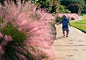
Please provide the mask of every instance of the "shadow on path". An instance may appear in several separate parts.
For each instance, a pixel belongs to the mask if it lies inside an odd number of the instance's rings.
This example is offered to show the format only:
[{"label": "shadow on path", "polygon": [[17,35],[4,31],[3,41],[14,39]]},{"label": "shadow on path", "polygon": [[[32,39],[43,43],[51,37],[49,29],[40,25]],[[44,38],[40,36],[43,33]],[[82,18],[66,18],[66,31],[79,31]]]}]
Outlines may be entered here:
[{"label": "shadow on path", "polygon": [[59,39],[67,38],[63,36],[55,38],[58,40]]}]

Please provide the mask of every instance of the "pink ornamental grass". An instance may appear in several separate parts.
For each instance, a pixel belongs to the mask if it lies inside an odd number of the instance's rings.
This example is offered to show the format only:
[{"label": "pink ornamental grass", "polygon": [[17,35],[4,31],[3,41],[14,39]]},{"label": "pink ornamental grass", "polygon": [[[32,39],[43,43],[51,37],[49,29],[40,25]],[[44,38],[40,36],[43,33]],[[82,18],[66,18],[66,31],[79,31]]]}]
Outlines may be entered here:
[{"label": "pink ornamental grass", "polygon": [[4,53],[4,49],[3,51],[1,44],[0,47],[0,55],[3,55]]},{"label": "pink ornamental grass", "polygon": [[5,34],[4,39],[6,42],[11,41],[12,41],[12,37],[8,35],[6,35]]},{"label": "pink ornamental grass", "polygon": [[17,56],[18,56],[20,60],[27,60],[27,58],[23,55],[18,54]]},{"label": "pink ornamental grass", "polygon": [[[27,49],[29,52],[29,48],[28,46],[32,46],[33,47],[35,48],[36,47],[40,49],[37,51],[41,52],[40,48],[41,48],[45,51],[43,52],[47,52],[44,50],[50,49],[53,43],[54,39],[55,38],[52,38],[56,36],[52,33],[55,31],[51,31],[52,28],[50,22],[51,24],[54,19],[55,21],[55,17],[53,16],[51,15],[53,14],[47,13],[45,9],[42,9],[40,8],[36,10],[36,4],[30,4],[30,3],[29,1],[24,4],[24,5],[19,2],[21,1],[16,2],[19,4],[17,5],[16,5],[12,2],[10,3],[9,1],[9,4],[5,3],[5,6],[1,7],[5,10],[0,9],[2,10],[0,10],[2,14],[0,15],[3,16],[3,26],[5,26],[8,21],[12,22],[13,25],[16,26],[18,25],[19,27],[18,26],[19,31],[22,31],[23,30],[27,36],[26,41],[25,39],[24,43],[26,46],[27,47],[28,47]],[[3,38],[7,41],[9,41],[10,38],[10,41],[12,41],[11,36],[8,36],[8,35]],[[38,56],[37,52],[34,52],[35,55],[39,57],[41,55],[39,54]],[[49,56],[53,56],[51,51],[50,53],[51,55]],[[44,54],[47,55],[49,55],[49,53]]]},{"label": "pink ornamental grass", "polygon": [[2,41],[1,44],[1,46],[6,46],[8,42],[6,41]]},{"label": "pink ornamental grass", "polygon": [[58,17],[62,18],[64,16],[62,15],[67,15],[67,18],[70,20],[76,20],[80,18],[79,15],[78,15],[75,13],[70,13],[72,14],[68,13],[60,13],[59,12]]},{"label": "pink ornamental grass", "polygon": [[1,3],[0,6],[1,7],[2,7]]},{"label": "pink ornamental grass", "polygon": [[3,34],[1,32],[0,35],[0,39],[3,38]]}]

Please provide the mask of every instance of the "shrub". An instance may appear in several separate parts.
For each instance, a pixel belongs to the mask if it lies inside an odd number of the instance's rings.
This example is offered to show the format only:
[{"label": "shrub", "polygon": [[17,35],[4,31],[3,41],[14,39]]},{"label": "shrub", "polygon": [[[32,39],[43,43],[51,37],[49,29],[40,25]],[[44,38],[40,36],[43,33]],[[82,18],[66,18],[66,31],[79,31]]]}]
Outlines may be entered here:
[{"label": "shrub", "polygon": [[[53,28],[50,23],[55,20],[54,16],[52,16],[52,14],[46,12],[46,10],[44,9],[38,8],[40,9],[36,9],[36,4],[32,4],[28,1],[24,4],[23,2],[22,5],[20,1],[17,2],[17,5],[15,5],[12,1],[10,2],[8,1],[7,3],[5,0],[5,5],[0,7],[0,16],[2,20],[3,18],[3,23],[1,28],[8,27],[10,28],[7,28],[3,29],[3,34],[5,33],[7,36],[8,34],[13,37],[11,38],[14,39],[13,41],[18,43],[18,44],[23,45],[24,43],[25,46],[24,47],[27,51],[27,56],[28,54],[30,58],[31,54],[34,58],[35,55],[36,59],[41,59],[39,60],[43,59],[41,57],[42,52],[45,56],[49,57],[53,57],[54,56],[52,52],[50,52],[51,50],[51,46],[53,43],[55,35],[53,34],[55,31],[56,30],[52,31]],[[11,28],[7,25],[9,21],[10,22],[11,22],[12,25],[18,29],[13,32],[13,29],[15,28]],[[25,59],[25,57],[21,55],[17,55],[20,57],[24,57]],[[22,31],[25,33],[18,33]],[[24,35],[25,34],[25,38],[21,35]],[[9,29],[12,31],[7,30],[5,29]],[[20,43],[21,41],[23,44]],[[16,46],[15,49],[17,49]],[[10,42],[9,44],[11,45]],[[19,38],[18,36],[19,34]],[[20,47],[19,49],[21,49]],[[14,50],[13,52],[15,52]],[[11,57],[13,57],[12,55]]]},{"label": "shrub", "polygon": [[62,18],[64,16],[62,15],[67,15],[67,18],[70,20],[75,20],[80,18],[79,15],[78,15],[74,13],[68,14],[70,13],[60,13],[59,12],[58,17]]},{"label": "shrub", "polygon": [[[1,53],[0,56],[3,58],[0,58],[0,60],[12,60],[10,59],[15,60],[23,60],[21,59],[26,60],[26,59],[37,60],[25,49],[24,45],[25,47],[24,41],[26,38],[25,33],[21,31],[17,31],[19,30],[10,23],[12,22],[7,22],[6,26],[5,26],[3,29],[1,25],[1,29],[2,28],[0,32],[0,44],[1,50],[0,48]],[[2,24],[2,23],[1,22],[1,24]],[[28,55],[28,53],[29,53],[29,54]]]},{"label": "shrub", "polygon": [[77,3],[73,3],[75,4],[71,4],[65,7],[71,11],[71,13],[74,13],[81,14],[82,8],[83,10],[82,6]]},{"label": "shrub", "polygon": [[57,23],[60,22],[62,22],[60,21],[64,18],[56,17],[56,21]]},{"label": "shrub", "polygon": [[70,13],[72,12],[67,9],[65,9],[65,6],[61,5],[60,4],[60,9],[59,13]]}]

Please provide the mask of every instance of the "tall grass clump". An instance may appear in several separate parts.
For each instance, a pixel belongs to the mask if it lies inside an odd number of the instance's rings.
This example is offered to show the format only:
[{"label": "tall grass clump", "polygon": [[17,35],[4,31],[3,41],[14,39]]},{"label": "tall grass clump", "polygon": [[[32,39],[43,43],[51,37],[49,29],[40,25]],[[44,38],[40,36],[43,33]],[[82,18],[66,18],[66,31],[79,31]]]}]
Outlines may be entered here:
[{"label": "tall grass clump", "polygon": [[6,2],[5,0],[4,5],[3,7],[0,3],[0,23],[1,21],[0,30],[0,52],[1,50],[0,58],[4,60],[23,60],[21,59],[26,60],[34,60],[38,59],[39,60],[43,60],[41,59],[47,57],[51,57],[55,56],[53,54],[54,50],[51,47],[51,46],[53,43],[55,36],[55,31],[51,25],[51,23],[55,20],[54,16],[51,15],[53,14],[47,13],[45,9],[41,9],[41,8],[36,9],[36,4],[31,4],[30,1],[28,1],[24,3],[24,0],[22,4],[21,5],[21,1],[17,1],[17,2],[16,6],[15,3],[12,1],[7,0],[9,1]]},{"label": "tall grass clump", "polygon": [[[32,60],[36,60],[36,58],[31,55],[25,48],[24,40],[26,39],[26,34],[22,31],[18,31],[17,27],[15,27],[10,23],[12,22],[7,22],[6,26],[4,28],[3,25],[2,23],[0,23],[1,25],[2,24],[1,26],[0,24],[0,56],[0,60],[23,60],[21,59],[26,60],[31,59]],[[29,55],[28,56],[28,54],[29,54]]]}]

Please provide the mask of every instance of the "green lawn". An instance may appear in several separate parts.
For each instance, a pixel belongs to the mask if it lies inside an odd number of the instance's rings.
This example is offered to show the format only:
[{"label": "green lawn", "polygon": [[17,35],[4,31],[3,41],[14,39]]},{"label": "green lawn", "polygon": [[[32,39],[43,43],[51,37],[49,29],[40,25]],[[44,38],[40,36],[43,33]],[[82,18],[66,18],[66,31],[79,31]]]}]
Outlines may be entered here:
[{"label": "green lawn", "polygon": [[86,33],[86,18],[84,19],[79,21],[71,22],[71,24],[72,26],[77,28]]},{"label": "green lawn", "polygon": [[[78,15],[81,16],[82,16],[82,14]],[[83,14],[83,16],[86,15],[86,14]]]}]

